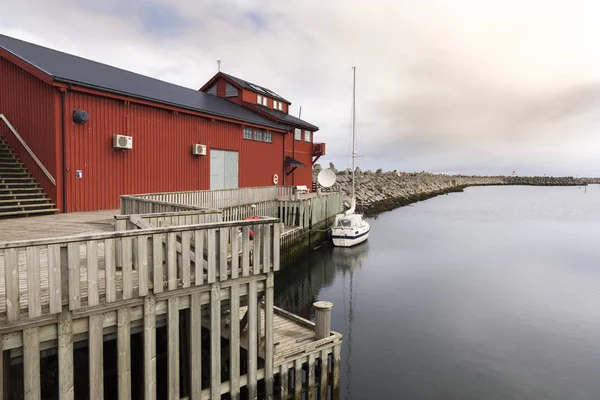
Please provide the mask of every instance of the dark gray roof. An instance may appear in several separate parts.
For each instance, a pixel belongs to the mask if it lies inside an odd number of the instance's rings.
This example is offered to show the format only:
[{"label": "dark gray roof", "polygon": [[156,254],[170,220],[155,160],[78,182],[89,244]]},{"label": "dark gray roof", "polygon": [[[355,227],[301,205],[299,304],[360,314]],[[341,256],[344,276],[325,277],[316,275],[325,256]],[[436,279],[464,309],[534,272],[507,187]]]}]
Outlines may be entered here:
[{"label": "dark gray roof", "polygon": [[284,163],[292,166],[299,167],[305,167],[307,166],[303,163],[291,157],[287,156],[285,156]]},{"label": "dark gray roof", "polygon": [[225,99],[201,92],[100,63],[9,37],[4,35],[0,35],[0,47],[49,75],[57,81],[69,83],[156,102],[250,123],[278,129],[287,129],[281,125]]},{"label": "dark gray roof", "polygon": [[271,90],[262,86],[255,84],[234,76],[224,73],[222,74],[233,80],[243,87],[259,94],[265,94],[268,96],[289,104],[291,104],[291,102],[278,95],[278,94]]},{"label": "dark gray roof", "polygon": [[258,105],[252,104],[251,106],[263,112],[266,112],[275,117],[281,122],[295,127],[299,127],[313,131],[317,131],[319,128],[316,126],[298,118],[284,112],[266,107]]}]

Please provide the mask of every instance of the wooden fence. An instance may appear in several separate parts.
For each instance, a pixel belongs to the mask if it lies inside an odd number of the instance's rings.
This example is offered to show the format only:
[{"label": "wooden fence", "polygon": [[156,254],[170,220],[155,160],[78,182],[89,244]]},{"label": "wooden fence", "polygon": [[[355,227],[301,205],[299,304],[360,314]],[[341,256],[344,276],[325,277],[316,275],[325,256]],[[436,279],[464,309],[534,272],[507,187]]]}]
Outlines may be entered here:
[{"label": "wooden fence", "polygon": [[[144,200],[158,201],[164,203],[169,203],[174,205],[207,208],[218,209],[277,200],[280,197],[290,198],[293,191],[293,187],[279,186],[269,186],[267,187],[259,187],[217,190],[209,190],[163,193],[143,194],[127,196],[123,196],[130,202],[132,198]],[[139,211],[123,210],[123,204],[121,214],[135,214],[153,212],[151,211]],[[158,212],[167,211],[182,211],[180,210],[161,210]]]},{"label": "wooden fence", "polygon": [[[72,311],[146,295],[151,289],[155,293],[236,278],[279,268],[279,249],[280,225],[278,220],[268,218],[259,220],[147,229],[4,243],[0,243],[0,323],[18,321],[24,317],[33,318],[61,313],[64,304]],[[249,240],[250,225],[254,227],[254,240]],[[116,248],[121,248],[118,261]],[[118,271],[116,265],[122,265]]]},{"label": "wooden fence", "polygon": [[138,228],[136,224],[131,221],[133,215],[140,218],[153,227],[164,227],[171,226],[192,225],[222,222],[223,219],[221,210],[195,210],[191,211],[171,212],[160,213],[121,215],[115,215],[116,222],[115,227],[115,231],[129,230]]}]

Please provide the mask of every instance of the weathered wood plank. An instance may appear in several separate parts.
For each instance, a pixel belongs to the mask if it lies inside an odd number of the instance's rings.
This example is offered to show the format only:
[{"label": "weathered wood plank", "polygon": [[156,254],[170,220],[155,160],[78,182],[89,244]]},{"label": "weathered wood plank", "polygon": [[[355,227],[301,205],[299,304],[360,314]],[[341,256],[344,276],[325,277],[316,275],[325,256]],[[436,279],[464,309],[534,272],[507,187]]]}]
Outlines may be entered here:
[{"label": "weathered wood plank", "polygon": [[340,361],[341,363],[340,356],[341,350],[340,345],[336,345],[333,350],[333,384],[332,382],[333,390],[333,400],[337,400],[341,399],[340,373]]},{"label": "weathered wood plank", "polygon": [[242,229],[242,276],[248,276],[250,267],[250,252],[249,231],[250,231],[248,226],[243,226]]},{"label": "weathered wood plank", "polygon": [[148,251],[148,236],[139,236],[137,239],[137,258],[138,280],[139,296],[146,296],[149,290],[149,286]]},{"label": "weathered wood plank", "polygon": [[88,279],[88,306],[92,307],[99,304],[99,289],[98,266],[98,247],[96,241],[88,241],[86,244],[86,259]]},{"label": "weathered wood plank", "polygon": [[116,277],[115,254],[115,248],[114,239],[106,239],[104,242],[105,271],[106,291],[105,295],[107,303],[111,303],[116,301]]},{"label": "weathered wood plank", "polygon": [[248,315],[248,341],[249,345],[248,352],[248,394],[250,399],[255,399],[257,395],[257,378],[256,374],[257,368],[257,310],[258,306],[257,285],[256,281],[252,281],[249,283],[248,294],[248,307],[247,311]]},{"label": "weathered wood plank", "polygon": [[239,274],[239,236],[238,229],[239,228],[235,227],[231,229],[231,234],[230,232],[231,242],[231,278],[234,279],[238,278]]},{"label": "weathered wood plank", "polygon": [[227,280],[228,274],[227,268],[228,266],[227,258],[228,248],[228,235],[229,229],[225,228],[221,228],[219,231],[219,280],[223,281]]},{"label": "weathered wood plank", "polygon": [[270,271],[270,267],[272,246],[272,242],[270,225],[264,225],[262,228],[262,241],[263,249],[262,247],[263,263],[263,268],[262,273],[266,273]]},{"label": "weathered wood plank", "polygon": [[280,256],[281,248],[280,250],[281,232],[281,224],[276,222],[273,226],[273,264],[273,271],[279,271],[280,267]]},{"label": "weathered wood plank", "polygon": [[117,330],[117,340],[118,354],[117,358],[118,372],[118,386],[119,400],[127,400],[131,399],[131,366],[130,343],[130,312],[129,308],[120,308],[117,312],[118,323]]},{"label": "weathered wood plank", "polygon": [[5,274],[6,294],[6,308],[8,321],[17,321],[20,317],[20,295],[19,280],[18,255],[16,249],[4,249]]},{"label": "weathered wood plank", "polygon": [[72,331],[73,325],[72,314],[67,311],[63,311],[58,316],[58,345],[59,391],[59,398],[62,400],[74,400],[74,381],[73,358],[73,335]]},{"label": "weathered wood plank", "polygon": [[230,290],[230,348],[230,376],[231,388],[230,393],[232,399],[239,399],[240,390],[240,331],[239,316],[240,312],[239,307],[239,286],[234,283]]},{"label": "weathered wood plank", "polygon": [[[288,394],[289,389],[288,372],[288,367],[287,363],[285,363],[280,366],[280,375],[281,389],[280,387],[281,393],[281,399],[283,400],[287,400],[289,395]],[[325,397],[321,398],[324,399],[328,399]]]},{"label": "weathered wood plank", "polygon": [[35,318],[41,316],[41,306],[40,269],[40,258],[39,247],[35,246],[26,248],[27,284],[28,306],[28,318]]},{"label": "weathered wood plank", "polygon": [[177,234],[174,232],[169,232],[167,239],[168,242],[167,247],[167,270],[168,290],[173,290],[177,289]]},{"label": "weathered wood plank", "polygon": [[302,381],[302,362],[298,359],[296,360],[295,361],[294,368],[295,372],[294,385],[294,390],[295,398],[296,400],[300,400],[302,399],[301,395],[303,386]]},{"label": "weathered wood plank", "polygon": [[207,279],[208,283],[214,283],[216,279],[216,229],[211,229],[207,231],[208,237],[208,242],[207,246],[208,256],[208,268]]},{"label": "weathered wood plank", "polygon": [[62,301],[61,278],[60,245],[49,245],[47,250],[48,252],[48,286],[49,308],[51,314],[56,314],[62,311]]},{"label": "weathered wood plank", "polygon": [[201,339],[202,335],[201,312],[201,293],[196,292],[191,295],[190,313],[191,317],[190,328],[191,375],[191,399],[197,399],[201,398],[202,388],[202,346]]},{"label": "weathered wood plank", "polygon": [[195,259],[195,285],[202,285],[204,277],[203,278],[204,272],[204,230],[196,230],[194,233]]},{"label": "weathered wood plank", "polygon": [[255,229],[253,237],[253,252],[252,256],[253,262],[253,271],[254,275],[260,274],[261,270],[261,245],[262,225],[255,225]]},{"label": "weathered wood plank", "polygon": [[308,400],[315,400],[315,353],[310,353],[308,356],[308,379],[307,386],[308,396]]},{"label": "weathered wood plank", "polygon": [[163,265],[164,258],[163,251],[163,246],[164,234],[154,234],[152,242],[153,242],[153,262],[154,280],[153,289],[154,293],[159,293],[163,292],[164,285],[163,280],[164,276]]},{"label": "weathered wood plank", "polygon": [[265,387],[267,398],[269,399],[273,397],[273,379],[274,369],[273,365],[274,357],[274,340],[273,336],[274,320],[274,315],[273,311],[274,303],[274,272],[269,272],[266,280],[265,297],[265,358],[264,362],[265,374]]},{"label": "weathered wood plank", "polygon": [[182,287],[185,288],[189,287],[191,284],[191,236],[192,232],[188,231],[186,232],[182,232],[181,237],[181,243],[182,265],[181,270],[182,282]]},{"label": "weathered wood plank", "polygon": [[69,301],[69,310],[78,310],[81,306],[81,296],[80,283],[81,279],[80,274],[80,243],[77,242],[68,244],[68,267],[69,275],[68,273]]},{"label": "weathered wood plank", "polygon": [[320,365],[321,365],[320,386],[320,399],[327,399],[328,395],[328,378],[327,380],[328,374],[328,354],[327,350],[322,350],[320,356],[321,360]]},{"label": "weathered wood plank", "polygon": [[[4,355],[3,342],[4,339],[3,334],[0,333],[0,400],[4,400],[5,398],[5,381],[4,377],[5,377],[4,373],[5,373],[4,369],[5,363]],[[8,395],[7,397],[6,395],[7,399],[8,400]]]},{"label": "weathered wood plank", "polygon": [[38,332],[38,327],[34,327],[23,330],[23,366],[24,388],[24,400],[37,400],[41,398],[40,371],[40,350]]},{"label": "weathered wood plank", "polygon": [[155,296],[151,294],[144,299],[144,400],[156,400],[157,395],[156,386],[157,377],[156,374],[156,303]]},{"label": "weathered wood plank", "polygon": [[179,298],[170,298],[168,301],[168,377],[168,399],[179,399],[179,316]]},{"label": "weathered wood plank", "polygon": [[104,314],[103,314],[89,316],[89,341],[88,345],[89,349],[89,377],[90,399],[104,399],[104,393],[103,356],[103,330]]},{"label": "weathered wood plank", "polygon": [[211,369],[210,367],[211,375],[211,400],[220,400],[221,398],[220,388],[221,380],[221,311],[220,288],[220,283],[217,282],[212,285],[211,290],[210,306],[211,320],[210,345],[211,343]]},{"label": "weathered wood plank", "polygon": [[129,299],[133,297],[133,265],[132,242],[132,238],[122,238],[121,242],[122,250],[121,249],[122,257],[121,263],[122,267],[122,279],[123,298],[124,300]]}]

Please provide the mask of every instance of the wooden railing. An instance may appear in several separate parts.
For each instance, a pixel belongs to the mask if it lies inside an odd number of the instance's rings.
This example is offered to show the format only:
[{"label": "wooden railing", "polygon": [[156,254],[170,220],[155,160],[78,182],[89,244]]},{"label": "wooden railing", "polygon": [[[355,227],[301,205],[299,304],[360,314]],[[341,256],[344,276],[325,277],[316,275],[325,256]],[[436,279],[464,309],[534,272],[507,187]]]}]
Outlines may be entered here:
[{"label": "wooden railing", "polygon": [[323,222],[339,213],[343,210],[343,195],[340,193],[330,193],[306,199],[294,201],[284,201],[280,202],[279,211],[274,217],[279,217],[285,225],[293,226],[297,226],[303,229],[311,228],[318,223]]},{"label": "wooden railing", "polygon": [[253,216],[269,217],[278,218],[279,208],[280,201],[275,200],[273,201],[269,201],[230,207],[222,208],[223,221],[229,221],[242,220],[245,218]]},{"label": "wooden railing", "polygon": [[217,190],[187,191],[183,192],[143,194],[128,196],[124,197],[157,201],[186,206],[216,209],[276,200],[281,196],[289,196],[294,188],[288,187],[272,186],[266,187],[259,187]]},{"label": "wooden railing", "polygon": [[[34,318],[60,313],[65,305],[72,311],[148,295],[149,292],[158,293],[278,270],[280,262],[280,221],[271,217],[258,220],[214,223],[202,225],[188,225],[158,228],[3,243],[0,244],[0,321],[14,322],[26,318]],[[252,226],[253,240],[248,237]]]},{"label": "wooden railing", "polygon": [[13,126],[8,120],[4,114],[0,114],[0,119],[3,120],[6,125],[27,152],[53,185],[56,186],[56,180],[35,154],[31,148],[27,144],[21,136]]},{"label": "wooden railing", "polygon": [[293,201],[269,201],[258,203],[222,208],[223,218],[224,221],[229,221],[240,220],[252,216],[280,218],[285,225],[292,226],[298,226],[304,229],[307,229],[318,223],[323,222],[341,212],[343,208],[343,195],[339,193],[327,193],[319,196]]},{"label": "wooden railing", "polygon": [[120,198],[120,211],[122,215],[144,214],[157,213],[179,212],[202,209],[202,207],[193,206],[159,200],[148,199],[130,195],[122,195]]},{"label": "wooden railing", "polygon": [[129,230],[139,228],[136,223],[131,221],[133,216],[140,218],[153,227],[163,227],[187,225],[192,225],[223,222],[222,214],[221,210],[195,210],[191,211],[171,212],[160,213],[138,214],[117,215],[114,217],[116,221],[115,228],[116,231]]}]

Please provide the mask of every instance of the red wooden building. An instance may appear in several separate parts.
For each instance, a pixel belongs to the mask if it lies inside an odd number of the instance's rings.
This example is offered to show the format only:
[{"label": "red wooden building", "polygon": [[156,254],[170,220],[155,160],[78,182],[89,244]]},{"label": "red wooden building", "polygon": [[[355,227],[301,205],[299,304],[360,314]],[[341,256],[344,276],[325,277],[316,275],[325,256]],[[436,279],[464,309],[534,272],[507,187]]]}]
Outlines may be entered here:
[{"label": "red wooden building", "polygon": [[[6,141],[6,145],[22,162],[24,173],[37,183],[61,212],[118,208],[121,194],[214,189],[276,185],[312,185],[311,167],[314,157],[324,154],[324,143],[312,143],[318,127],[288,114],[290,102],[270,90],[220,72],[198,91],[172,84],[5,36],[0,35],[0,112],[21,137],[22,141],[0,119],[0,133]],[[2,175],[16,169],[0,159],[0,197],[6,193],[16,199],[17,190]]]}]

